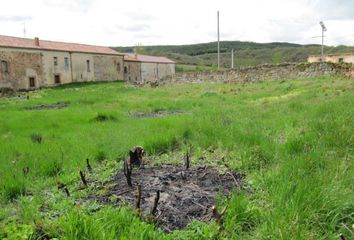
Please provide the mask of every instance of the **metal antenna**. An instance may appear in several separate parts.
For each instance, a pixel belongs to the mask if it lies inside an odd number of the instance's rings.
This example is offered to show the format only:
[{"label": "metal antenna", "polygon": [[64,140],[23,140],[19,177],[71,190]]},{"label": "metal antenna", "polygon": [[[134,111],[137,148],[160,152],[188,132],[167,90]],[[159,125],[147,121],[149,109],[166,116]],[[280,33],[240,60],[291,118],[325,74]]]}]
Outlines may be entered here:
[{"label": "metal antenna", "polygon": [[26,26],[24,21],[23,26],[23,33],[25,39],[26,36]]},{"label": "metal antenna", "polygon": [[324,24],[323,21],[320,21],[320,23],[322,30],[322,34],[321,38],[322,37],[321,52],[321,60],[323,63],[324,59],[324,32],[328,30],[327,29]]},{"label": "metal antenna", "polygon": [[220,70],[220,36],[219,21],[219,11],[217,11],[217,55],[218,53],[217,60],[218,70]]}]

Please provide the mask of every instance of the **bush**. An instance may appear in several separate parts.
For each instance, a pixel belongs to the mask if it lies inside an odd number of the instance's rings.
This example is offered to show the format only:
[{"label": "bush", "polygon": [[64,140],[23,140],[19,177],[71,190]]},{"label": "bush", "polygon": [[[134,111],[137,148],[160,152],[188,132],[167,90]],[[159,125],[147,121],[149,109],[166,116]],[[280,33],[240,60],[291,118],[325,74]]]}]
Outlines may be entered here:
[{"label": "bush", "polygon": [[43,138],[41,134],[37,133],[33,133],[31,136],[31,139],[33,143],[36,143],[41,144],[43,140]]}]

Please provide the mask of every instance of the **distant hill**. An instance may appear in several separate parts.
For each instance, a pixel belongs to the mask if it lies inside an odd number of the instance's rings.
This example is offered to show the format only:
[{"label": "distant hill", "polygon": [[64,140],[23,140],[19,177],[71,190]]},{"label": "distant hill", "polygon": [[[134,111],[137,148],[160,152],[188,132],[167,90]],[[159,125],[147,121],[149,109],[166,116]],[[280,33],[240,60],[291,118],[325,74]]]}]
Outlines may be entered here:
[{"label": "distant hill", "polygon": [[[298,62],[306,62],[308,55],[320,54],[321,45],[305,45],[282,42],[262,43],[235,41],[220,41],[221,57],[221,65],[224,67],[230,67],[231,63],[231,49],[235,49],[235,66],[249,66],[267,63]],[[139,47],[145,54],[158,55],[163,55],[175,60],[178,64],[210,66],[216,64],[217,54],[217,42],[212,42],[210,43],[206,43],[187,45],[172,45],[150,46]],[[341,46],[333,47],[325,46],[325,54],[336,53],[354,52],[354,46]],[[130,53],[134,52],[134,46],[129,47],[112,47],[117,51]]]}]

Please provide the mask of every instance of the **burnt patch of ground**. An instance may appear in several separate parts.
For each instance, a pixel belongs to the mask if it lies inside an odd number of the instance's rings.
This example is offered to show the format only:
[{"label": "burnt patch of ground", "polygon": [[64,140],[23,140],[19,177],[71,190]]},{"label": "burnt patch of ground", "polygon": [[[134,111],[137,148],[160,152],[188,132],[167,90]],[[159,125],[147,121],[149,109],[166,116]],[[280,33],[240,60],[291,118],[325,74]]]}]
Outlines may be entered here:
[{"label": "burnt patch of ground", "polygon": [[54,104],[45,104],[33,106],[27,107],[25,107],[25,110],[45,110],[62,109],[68,107],[69,103],[63,102],[58,102]]},{"label": "burnt patch of ground", "polygon": [[184,111],[180,111],[176,110],[177,111],[163,111],[145,112],[139,112],[130,114],[130,117],[133,118],[156,118],[165,116],[181,114],[185,113]]},{"label": "burnt patch of ground", "polygon": [[109,181],[101,184],[96,182],[102,189],[106,189],[102,195],[91,195],[88,199],[97,201],[101,203],[108,203],[118,207],[126,203],[134,207],[137,200],[137,189],[139,184],[141,187],[141,197],[140,210],[142,216],[149,216],[153,207],[157,191],[161,192],[155,216],[156,224],[166,232],[182,229],[194,220],[209,221],[213,218],[212,208],[216,203],[216,199],[218,195],[227,196],[233,191],[241,188],[243,176],[240,174],[227,171],[220,173],[220,169],[203,166],[195,166],[186,170],[186,168],[169,165],[164,166],[145,166],[144,168],[134,169],[131,176],[133,186],[129,187],[124,173],[120,172]]}]

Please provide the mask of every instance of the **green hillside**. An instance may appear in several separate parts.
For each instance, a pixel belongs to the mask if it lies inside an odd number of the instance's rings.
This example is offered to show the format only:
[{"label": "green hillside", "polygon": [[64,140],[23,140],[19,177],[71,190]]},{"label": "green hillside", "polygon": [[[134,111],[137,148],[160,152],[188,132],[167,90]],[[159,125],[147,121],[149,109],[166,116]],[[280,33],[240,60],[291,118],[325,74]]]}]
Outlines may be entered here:
[{"label": "green hillside", "polygon": [[[249,66],[267,63],[296,62],[303,62],[307,60],[308,55],[319,54],[321,46],[319,45],[303,45],[283,42],[263,43],[232,41],[221,41],[221,65],[224,67],[230,67],[231,63],[231,50],[235,49],[235,66]],[[205,43],[189,45],[178,45],[148,46],[140,47],[140,51],[146,54],[157,55],[164,55],[174,60],[179,64],[210,66],[216,64],[217,54],[217,45],[215,41],[210,43]],[[335,47],[325,46],[325,54],[335,53],[354,52],[354,46],[339,46]],[[134,52],[134,47],[112,47],[121,52]]]}]

